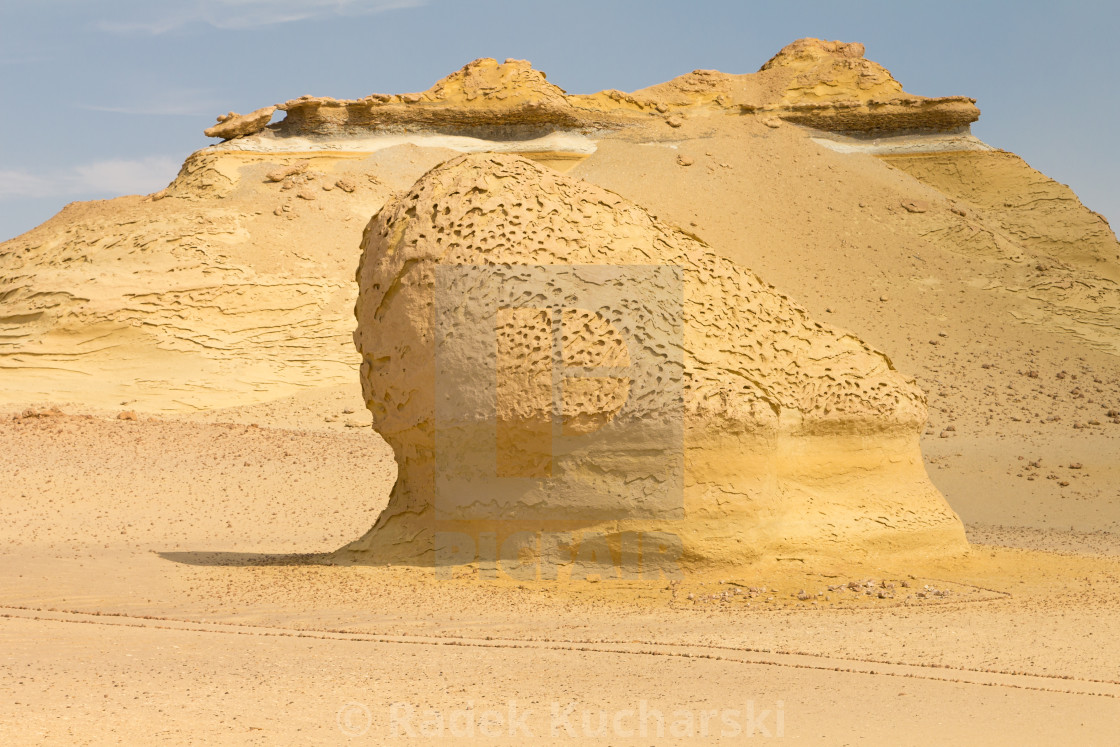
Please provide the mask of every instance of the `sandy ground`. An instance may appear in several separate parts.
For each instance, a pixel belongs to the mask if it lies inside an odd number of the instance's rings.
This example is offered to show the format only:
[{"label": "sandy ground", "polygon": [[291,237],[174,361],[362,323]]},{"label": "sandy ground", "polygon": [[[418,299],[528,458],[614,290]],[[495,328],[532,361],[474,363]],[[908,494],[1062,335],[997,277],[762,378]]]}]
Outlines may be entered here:
[{"label": "sandy ground", "polygon": [[[436,579],[430,570],[337,565],[326,552],[365,531],[385,499],[396,468],[384,443],[367,428],[345,427],[358,392],[342,386],[292,400],[175,420],[121,420],[104,412],[2,419],[0,610],[0,739],[7,743],[384,743],[477,740],[485,744],[593,740],[615,743],[778,739],[854,743],[1110,743],[1120,716],[1119,559],[1113,534],[1072,530],[1063,508],[1043,501],[1003,528],[975,522],[968,526],[975,546],[968,558],[920,567],[866,569],[852,565],[814,574],[778,567],[752,569],[752,575],[561,586]],[[985,518],[981,492],[961,514]],[[330,412],[309,429],[306,411]]]}]

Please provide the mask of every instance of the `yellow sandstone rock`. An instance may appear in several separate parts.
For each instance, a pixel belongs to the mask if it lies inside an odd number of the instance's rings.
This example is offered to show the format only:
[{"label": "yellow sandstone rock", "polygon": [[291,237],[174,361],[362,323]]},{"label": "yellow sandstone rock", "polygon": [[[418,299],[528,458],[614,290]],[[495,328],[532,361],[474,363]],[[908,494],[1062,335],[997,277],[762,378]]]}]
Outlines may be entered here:
[{"label": "yellow sandstone rock", "polygon": [[[654,219],[646,211],[610,192],[515,156],[484,154],[457,157],[428,172],[408,193],[389,200],[366,229],[358,275],[357,331],[364,394],[376,428],[395,450],[400,472],[388,505],[371,532],[345,550],[364,562],[483,562],[490,542],[503,566],[543,553],[574,573],[590,562],[580,546],[589,542],[624,568],[631,538],[652,538],[685,569],[793,556],[807,560],[884,554],[906,556],[960,553],[967,548],[961,523],[926,476],[917,443],[926,419],[925,395],[886,358],[855,337],[813,321],[803,309],[749,272],[712,253],[701,241]],[[579,367],[599,372],[562,391],[556,412],[551,367]],[[611,268],[669,267],[681,275],[676,297],[670,282],[646,269],[621,282]],[[639,357],[656,368],[651,378],[633,373]],[[568,550],[546,542],[557,533],[574,537]],[[560,278],[569,269],[578,279],[567,286]],[[615,506],[595,502],[603,494],[618,500]],[[637,318],[622,311],[632,306],[644,310]],[[626,387],[616,379],[630,370]]]}]

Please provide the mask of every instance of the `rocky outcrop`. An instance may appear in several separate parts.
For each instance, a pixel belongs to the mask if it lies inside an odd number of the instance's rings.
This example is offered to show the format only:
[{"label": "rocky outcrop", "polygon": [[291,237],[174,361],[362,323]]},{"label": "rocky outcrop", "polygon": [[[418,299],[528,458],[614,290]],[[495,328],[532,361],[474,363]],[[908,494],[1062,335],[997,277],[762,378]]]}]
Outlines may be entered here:
[{"label": "rocky outcrop", "polygon": [[856,43],[829,42],[816,39],[801,39],[785,47],[759,70],[759,75],[770,78],[770,85],[781,94],[777,100],[743,104],[743,112],[754,114],[772,114],[790,122],[828,131],[877,134],[921,130],[943,131],[964,128],[977,119],[980,113],[973,99],[961,96],[930,98],[908,94],[883,66],[864,58],[864,45]]},{"label": "rocky outcrop", "polygon": [[[962,525],[926,477],[916,441],[927,416],[924,394],[877,352],[851,335],[828,328],[753,274],[712,253],[699,239],[663,224],[617,195],[514,156],[474,155],[455,158],[426,174],[408,193],[390,200],[366,228],[358,274],[357,331],[364,394],[376,427],[396,452],[400,473],[387,507],[370,533],[346,549],[363,561],[440,561],[450,537],[501,546],[512,533],[575,532],[625,554],[626,534],[679,538],[682,565],[740,563],[789,554],[807,557],[873,553],[953,553],[966,549]],[[587,367],[583,378],[552,379],[551,370]],[[650,273],[650,265],[679,272],[679,284]],[[599,452],[579,439],[597,431]],[[559,268],[569,268],[579,280],[562,280]],[[642,357],[653,374],[635,374]],[[610,274],[645,267],[634,277]]]},{"label": "rocky outcrop", "polygon": [[966,127],[980,116],[973,99],[963,97],[946,97],[938,99],[927,99],[906,96],[862,102],[854,101],[842,101],[823,103],[812,102],[760,107],[744,106],[743,112],[760,115],[773,114],[789,122],[827,131],[876,135],[902,132],[925,131],[951,131]]},{"label": "rocky outcrop", "polygon": [[[589,95],[568,95],[526,61],[509,59],[502,63],[489,58],[475,60],[421,93],[375,94],[354,101],[304,95],[273,107],[287,113],[285,119],[268,129],[279,138],[323,138],[397,132],[418,128],[445,133],[491,133],[497,127],[507,137],[561,130],[619,129],[680,113],[714,110],[753,116],[774,117],[823,130],[858,133],[922,130],[952,130],[966,127],[980,115],[973,99],[962,97],[928,98],[907,94],[884,67],[863,58],[863,45],[804,38],[786,47],[753,75],[733,75],[701,69],[664,83],[631,93],[609,90]],[[205,134],[230,140],[264,131],[272,111],[263,109],[243,117],[229,114]]]},{"label": "rocky outcrop", "polygon": [[279,135],[326,135],[367,130],[392,130],[420,126],[440,131],[469,129],[500,125],[504,128],[529,127],[576,128],[594,125],[597,121],[586,112],[578,112],[562,90],[546,81],[545,74],[532,68],[528,61],[508,59],[502,64],[489,57],[474,61],[441,80],[425,92],[393,95],[373,94],[357,101],[306,96],[277,105],[288,114],[276,129]]},{"label": "rocky outcrop", "polygon": [[277,108],[276,106],[269,106],[254,111],[246,115],[239,115],[234,112],[230,112],[217,118],[218,123],[203,132],[208,137],[214,137],[226,140],[258,133],[268,125]]}]

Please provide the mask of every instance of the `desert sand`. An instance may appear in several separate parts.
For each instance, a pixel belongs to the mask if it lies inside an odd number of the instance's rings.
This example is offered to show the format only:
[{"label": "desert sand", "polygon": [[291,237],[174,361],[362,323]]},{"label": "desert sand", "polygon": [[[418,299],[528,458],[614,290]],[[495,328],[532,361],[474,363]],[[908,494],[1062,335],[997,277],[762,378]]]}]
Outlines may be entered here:
[{"label": "desert sand", "polygon": [[[421,94],[375,95],[354,102],[303,96],[244,116],[225,114],[207,134],[224,140],[190,156],[175,182],[158,194],[71,205],[40,227],[0,245],[0,516],[0,738],[7,743],[311,743],[603,741],[612,743],[780,738],[838,743],[1111,743],[1120,719],[1120,646],[1116,646],[1120,564],[1120,245],[1105,220],[1082,206],[1073,192],[967,131],[980,112],[970,98],[912,96],[856,44],[800,40],[748,76],[699,70],[645,91],[568,95],[524,61],[477,60]],[[591,205],[584,216],[555,224],[572,235],[610,237],[620,255],[659,237],[666,257],[737,286],[686,314],[684,371],[704,394],[688,412],[684,496],[696,541],[679,577],[524,580],[462,564],[448,574],[408,542],[424,531],[378,532],[431,501],[397,480],[401,433],[376,398],[423,384],[406,365],[391,387],[377,384],[362,356],[405,360],[425,331],[402,323],[384,333],[380,300],[364,311],[388,245],[423,256],[441,221],[395,224],[411,198],[469,215],[472,205],[440,180],[495,178],[492,167],[520,175],[498,194],[542,201],[487,226],[533,225],[547,205]],[[704,403],[731,396],[732,369],[755,345],[790,356],[751,367],[736,420],[719,421]],[[746,457],[718,443],[727,426],[772,445],[766,465],[734,471]],[[527,258],[514,240],[487,247],[482,232],[460,249],[483,264]],[[841,346],[852,387],[821,383],[825,344]],[[781,456],[806,438],[826,439],[811,470]],[[712,484],[734,492],[751,478],[763,486],[705,506]],[[852,528],[896,501],[875,538]],[[749,552],[731,553],[723,536],[750,536]],[[857,475],[879,490],[861,507]],[[533,249],[530,260],[550,265],[559,255]]]}]

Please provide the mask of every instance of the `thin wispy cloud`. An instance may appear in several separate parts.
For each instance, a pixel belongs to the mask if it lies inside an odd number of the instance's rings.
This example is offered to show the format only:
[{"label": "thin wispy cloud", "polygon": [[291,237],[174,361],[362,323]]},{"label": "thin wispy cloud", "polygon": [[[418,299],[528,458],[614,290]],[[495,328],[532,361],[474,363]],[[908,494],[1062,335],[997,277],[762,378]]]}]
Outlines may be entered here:
[{"label": "thin wispy cloud", "polygon": [[71,171],[40,174],[24,170],[0,170],[0,200],[19,198],[32,198],[109,197],[130,194],[146,194],[160,190],[168,185],[178,172],[180,159],[163,156],[154,156],[140,159],[108,159],[77,166]]},{"label": "thin wispy cloud", "polygon": [[428,0],[188,0],[160,8],[153,3],[126,3],[130,11],[115,18],[102,20],[97,23],[98,28],[110,32],[158,35],[193,25],[205,25],[222,30],[243,30],[294,22],[337,17],[368,15],[391,10],[418,7],[426,4]]},{"label": "thin wispy cloud", "polygon": [[130,101],[105,102],[94,104],[78,104],[77,108],[85,110],[131,115],[180,116],[211,116],[223,108],[223,103],[208,89],[183,89],[174,91],[162,91],[149,96]]}]

